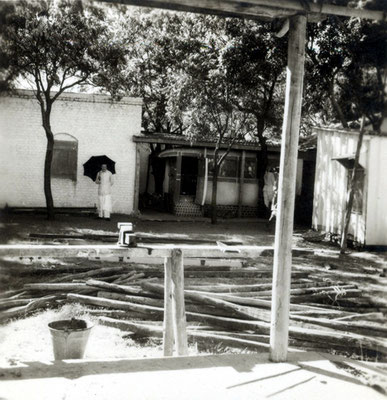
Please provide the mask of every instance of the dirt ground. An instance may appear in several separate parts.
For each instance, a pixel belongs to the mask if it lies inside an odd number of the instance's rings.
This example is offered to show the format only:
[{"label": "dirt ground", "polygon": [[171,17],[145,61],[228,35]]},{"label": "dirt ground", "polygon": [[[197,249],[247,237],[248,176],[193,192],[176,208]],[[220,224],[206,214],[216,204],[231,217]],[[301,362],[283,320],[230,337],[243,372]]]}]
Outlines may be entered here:
[{"label": "dirt ground", "polygon": [[[67,215],[58,215],[56,221],[47,221],[43,215],[21,214],[9,215],[1,215],[0,226],[0,244],[29,243],[33,244],[49,242],[55,244],[56,240],[32,239],[28,236],[32,233],[71,234],[117,234],[117,222],[134,222],[136,232],[172,235],[179,238],[204,239],[212,241],[221,240],[236,241],[245,244],[274,245],[274,226],[267,226],[266,221],[240,220],[221,221],[216,225],[211,225],[209,221],[166,220],[143,220],[121,215],[113,215],[111,221],[102,221],[91,217]],[[24,319],[15,320],[0,326],[0,366],[16,365],[23,360],[37,360],[44,361],[53,359],[51,340],[47,326],[48,322],[69,317],[79,316],[95,324],[85,357],[92,359],[101,358],[101,348],[105,358],[136,358],[161,356],[162,350],[161,341],[157,339],[145,342],[138,342],[116,329],[97,325],[95,317],[85,314],[82,306],[66,304],[58,309],[39,312]],[[325,275],[343,275],[359,284],[360,288],[368,291],[387,305],[387,279],[380,276],[387,263],[387,252],[383,253],[359,252],[351,251],[348,255],[331,260],[320,258],[313,261]],[[294,247],[310,247],[322,250],[338,250],[335,246],[328,242],[312,243],[303,239],[303,235],[307,229],[297,227],[294,236]],[[0,279],[0,291],[12,288],[19,282]],[[68,239],[59,243],[78,244],[86,244],[83,239]],[[201,350],[191,346],[189,354],[198,354]],[[211,348],[210,352],[221,352],[226,349]],[[5,270],[0,263],[0,276]],[[308,265],[308,260],[303,260],[304,265]]]}]

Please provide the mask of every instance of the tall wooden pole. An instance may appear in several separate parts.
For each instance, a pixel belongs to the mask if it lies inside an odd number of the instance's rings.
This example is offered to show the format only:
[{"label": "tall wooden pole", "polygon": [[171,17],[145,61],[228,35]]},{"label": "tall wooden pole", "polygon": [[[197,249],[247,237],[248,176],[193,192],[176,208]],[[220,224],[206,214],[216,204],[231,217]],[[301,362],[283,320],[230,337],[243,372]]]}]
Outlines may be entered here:
[{"label": "tall wooden pole", "polygon": [[270,359],[277,362],[286,361],[287,357],[288,343],[289,316],[291,267],[292,259],[291,255],[295,197],[298,148],[301,113],[305,54],[306,22],[306,15],[291,17],[289,33],[287,77],[284,117],[282,137],[278,194],[276,229],[274,255],[272,301],[270,345]]},{"label": "tall wooden pole", "polygon": [[341,240],[341,244],[340,253],[344,255],[347,248],[347,239],[351,217],[354,198],[355,192],[355,187],[359,166],[360,153],[362,145],[364,135],[365,127],[365,116],[363,113],[357,146],[355,155],[354,166],[350,179],[350,186],[347,198],[346,206],[344,214],[344,219]]},{"label": "tall wooden pole", "polygon": [[185,300],[184,302],[184,264],[182,252],[180,249],[173,249],[171,258],[172,266],[172,300],[173,322],[173,328],[177,353],[180,356],[188,355],[188,345],[186,327]]},{"label": "tall wooden pole", "polygon": [[173,327],[172,304],[172,257],[166,257],[164,263],[164,306],[163,347],[163,352],[164,356],[173,356],[174,336]]}]

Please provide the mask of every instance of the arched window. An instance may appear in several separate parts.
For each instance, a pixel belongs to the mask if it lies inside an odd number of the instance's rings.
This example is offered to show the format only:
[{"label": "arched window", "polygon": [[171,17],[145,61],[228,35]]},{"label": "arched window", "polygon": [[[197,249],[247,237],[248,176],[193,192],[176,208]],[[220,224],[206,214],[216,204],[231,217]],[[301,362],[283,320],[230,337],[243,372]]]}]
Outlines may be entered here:
[{"label": "arched window", "polygon": [[51,169],[51,175],[53,178],[70,179],[76,182],[77,178],[77,171],[78,149],[78,142],[76,138],[66,133],[59,133],[54,136],[54,144],[53,157]]}]

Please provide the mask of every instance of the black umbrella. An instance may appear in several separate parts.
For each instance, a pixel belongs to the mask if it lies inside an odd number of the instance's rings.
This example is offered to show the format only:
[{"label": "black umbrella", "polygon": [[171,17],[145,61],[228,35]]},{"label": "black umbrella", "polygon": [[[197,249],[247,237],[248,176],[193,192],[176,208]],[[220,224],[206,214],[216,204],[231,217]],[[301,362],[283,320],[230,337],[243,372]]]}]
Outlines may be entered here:
[{"label": "black umbrella", "polygon": [[107,165],[107,169],[114,174],[115,174],[115,162],[105,155],[101,155],[99,156],[92,156],[87,162],[83,164],[84,170],[84,175],[89,177],[94,181],[95,181],[98,173],[101,169],[102,164],[106,164]]}]

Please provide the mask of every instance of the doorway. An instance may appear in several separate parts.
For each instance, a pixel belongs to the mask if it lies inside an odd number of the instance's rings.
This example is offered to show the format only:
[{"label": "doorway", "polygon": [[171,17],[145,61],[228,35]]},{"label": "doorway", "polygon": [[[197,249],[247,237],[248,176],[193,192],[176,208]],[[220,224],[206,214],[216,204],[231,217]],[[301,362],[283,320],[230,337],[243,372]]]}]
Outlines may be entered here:
[{"label": "doorway", "polygon": [[196,195],[197,182],[198,170],[198,159],[195,157],[182,157],[181,172],[181,188],[180,193],[181,195],[194,196]]}]

